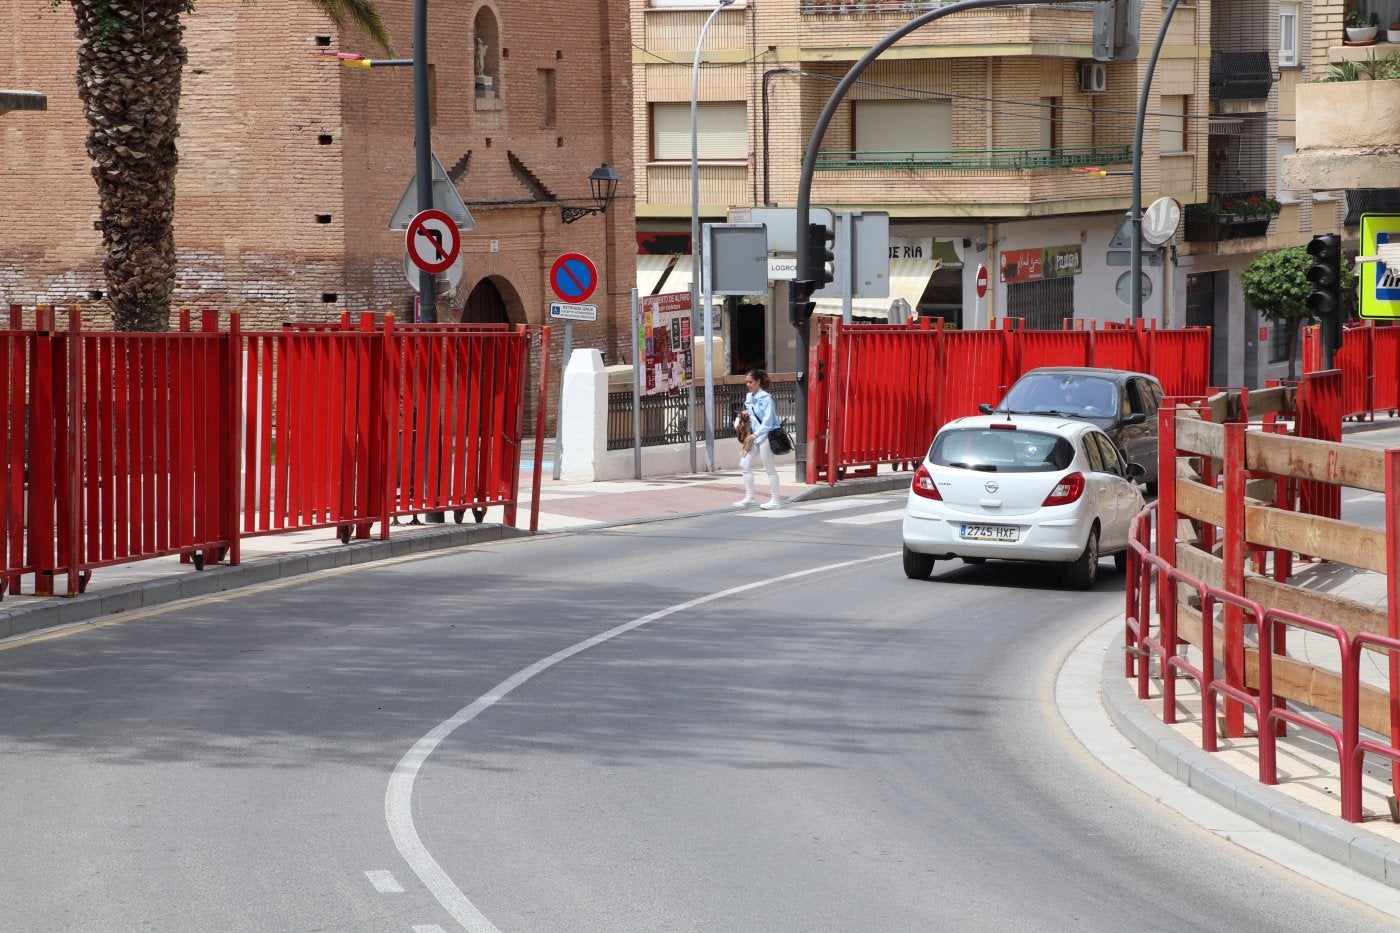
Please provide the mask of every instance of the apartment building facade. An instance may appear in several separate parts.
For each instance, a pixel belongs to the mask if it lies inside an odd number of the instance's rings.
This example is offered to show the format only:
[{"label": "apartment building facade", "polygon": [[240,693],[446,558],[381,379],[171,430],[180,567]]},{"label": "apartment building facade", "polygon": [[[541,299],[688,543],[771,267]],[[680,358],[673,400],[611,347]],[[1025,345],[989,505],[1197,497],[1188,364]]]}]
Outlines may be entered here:
[{"label": "apartment building facade", "polygon": [[[1095,60],[1095,6],[1087,3],[985,9],[946,16],[904,37],[872,63],[842,102],[818,147],[811,205],[842,211],[885,211],[891,216],[891,297],[852,303],[857,319],[882,320],[895,297],[959,327],[980,327],[1010,315],[1033,327],[1059,327],[1066,318],[1121,322],[1130,319],[1129,252],[1109,249],[1132,206],[1132,151],[1138,102],[1152,46],[1169,3],[1142,0],[1138,30],[1140,54],[1123,60]],[[666,0],[633,0],[639,291],[688,289],[691,80],[696,78],[700,213],[704,221],[724,221],[736,209],[794,205],[804,149],[834,86],[867,51],[898,27],[941,3],[791,0],[772,6],[735,3],[717,12],[692,72],[700,28],[715,6]],[[1293,9],[1292,63],[1280,73],[1279,55],[1286,5],[1275,0],[1187,1],[1176,7],[1152,82],[1143,140],[1142,207],[1164,197],[1193,206],[1192,219],[1241,199],[1276,197],[1280,82],[1305,70],[1306,11]],[[1243,385],[1286,372],[1286,361],[1271,360],[1272,331],[1245,309],[1237,275],[1258,251],[1305,240],[1314,218],[1313,199],[1304,191],[1261,223],[1182,224],[1166,248],[1144,260],[1143,317],[1168,327],[1207,323],[1216,329],[1217,382]],[[730,301],[721,316],[731,369],[757,359],[778,370],[794,368],[784,280],[776,277],[768,294]],[[990,286],[980,299],[976,282],[981,266]],[[840,304],[823,301],[818,310],[834,314]]]},{"label": "apartment building facade", "polygon": [[[179,271],[176,306],[242,310],[246,327],[276,326],[285,321],[333,319],[343,311],[393,312],[401,320],[412,319],[415,294],[404,269],[404,232],[388,224],[415,171],[411,67],[342,68],[337,53],[385,57],[354,30],[340,31],[305,0],[261,0],[255,3],[200,4],[187,16],[175,228]],[[628,309],[634,270],[628,20],[624,0],[610,0],[564,18],[542,3],[428,4],[433,149],[470,211],[476,226],[463,234],[464,269],[458,287],[439,298],[439,321],[547,322],[550,267],[564,251],[584,252],[599,268],[598,323],[576,325],[575,344],[597,347],[612,361],[630,352]],[[74,85],[75,45],[71,10],[39,3],[8,5],[0,17],[0,85],[45,92],[49,109],[0,124],[0,163],[8,177],[0,202],[0,303],[84,305],[98,315],[103,279],[96,192],[84,146],[86,128]],[[606,162],[622,179],[610,210],[565,223],[564,207],[591,206],[589,175]],[[412,56],[411,0],[379,0],[398,55]]]}]

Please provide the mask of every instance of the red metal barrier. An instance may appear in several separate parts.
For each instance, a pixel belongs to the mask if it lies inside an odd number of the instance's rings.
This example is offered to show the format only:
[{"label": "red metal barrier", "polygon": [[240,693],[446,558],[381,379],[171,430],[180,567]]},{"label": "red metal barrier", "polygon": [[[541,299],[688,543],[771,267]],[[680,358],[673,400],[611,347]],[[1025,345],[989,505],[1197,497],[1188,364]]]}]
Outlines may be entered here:
[{"label": "red metal barrier", "polygon": [[67,333],[56,332],[52,309],[39,308],[34,331],[19,330],[19,309],[11,308],[9,330],[0,331],[0,384],[7,392],[0,413],[0,455],[8,469],[0,494],[5,513],[0,528],[0,596],[17,590],[21,575],[34,574],[36,595],[52,595],[54,573],[67,571],[69,595],[81,592],[94,568],[175,553],[202,568],[206,560],[239,562],[241,536],[326,527],[367,538],[374,520],[385,538],[390,517],[410,513],[472,509],[479,521],[489,505],[503,505],[506,524],[515,524],[529,348],[538,329],[464,326],[394,328],[391,316],[381,329],[365,314],[354,331],[346,314],[338,324],[289,326],[278,332],[243,334],[235,312],[227,331],[219,332],[217,312],[201,312],[198,330],[191,330],[189,311],[179,312],[180,330],[167,333],[85,333],[77,310],[69,313]]},{"label": "red metal barrier", "polygon": [[1373,336],[1372,378],[1372,403],[1375,411],[1386,411],[1393,416],[1400,410],[1400,327],[1375,328]]},{"label": "red metal barrier", "polygon": [[[1214,751],[1219,747],[1214,697],[1226,696],[1226,734],[1240,737],[1244,709],[1255,715],[1259,745],[1259,780],[1265,784],[1278,783],[1277,740],[1289,723],[1329,738],[1338,751],[1342,818],[1352,822],[1362,821],[1362,766],[1368,753],[1391,760],[1391,790],[1400,790],[1400,596],[1400,576],[1392,570],[1400,564],[1400,448],[1385,451],[1386,568],[1387,634],[1350,632],[1342,625],[1263,605],[1245,596],[1243,565],[1249,545],[1246,496],[1245,479],[1253,475],[1246,467],[1246,424],[1231,421],[1224,429],[1223,486],[1211,475],[1201,477],[1203,487],[1222,490],[1221,587],[1210,586],[1177,568],[1176,483],[1161,482],[1159,500],[1136,518],[1131,535],[1125,605],[1125,677],[1137,677],[1139,699],[1149,698],[1150,658],[1160,658],[1163,722],[1176,722],[1176,677],[1183,673],[1199,681],[1202,697],[1200,717],[1203,750]],[[1285,633],[1294,627],[1333,639],[1338,649],[1341,722],[1335,722],[1331,705],[1316,717],[1302,701],[1290,706],[1275,691],[1274,666],[1277,658],[1289,658]],[[1361,738],[1362,657],[1365,650],[1388,655],[1388,737]],[[1200,664],[1190,663],[1176,629],[1178,590],[1186,586],[1200,599]],[[1172,476],[1179,456],[1199,457],[1202,451],[1178,448],[1174,405],[1162,407],[1159,426],[1161,476]],[[1244,626],[1256,624],[1257,689],[1248,689],[1246,678]],[[1225,603],[1223,658],[1216,645],[1215,605]],[[1340,399],[1341,373],[1317,373],[1313,383],[1329,384],[1335,398]],[[1205,554],[1214,550],[1204,522],[1199,547]],[[1229,708],[1242,712],[1232,723]]]},{"label": "red metal barrier", "polygon": [[[1341,425],[1344,415],[1343,386],[1343,373],[1337,369],[1306,374],[1299,384],[1294,435],[1338,443],[1341,439]],[[1323,481],[1299,481],[1300,510],[1305,513],[1333,518],[1341,517],[1341,488]]]},{"label": "red metal barrier", "polygon": [[997,403],[1017,377],[1037,366],[1063,365],[1131,368],[1157,374],[1170,394],[1203,394],[1207,381],[1210,339],[1209,329],[1168,332],[1136,327],[1093,329],[1079,326],[1061,331],[1025,331],[1018,319],[1003,319],[1000,328],[974,331],[950,331],[923,321],[906,326],[872,325],[842,326],[839,320],[829,319],[816,323],[808,361],[807,481],[835,483],[842,475],[872,475],[881,463],[900,468],[918,463],[939,427],[951,420],[976,413],[980,403]]}]

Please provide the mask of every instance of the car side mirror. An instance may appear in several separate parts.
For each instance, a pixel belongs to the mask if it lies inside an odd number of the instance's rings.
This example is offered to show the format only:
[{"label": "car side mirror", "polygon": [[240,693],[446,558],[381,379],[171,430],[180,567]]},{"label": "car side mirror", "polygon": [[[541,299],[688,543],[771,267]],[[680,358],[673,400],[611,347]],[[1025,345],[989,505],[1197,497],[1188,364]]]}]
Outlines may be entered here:
[{"label": "car side mirror", "polygon": [[989,403],[979,403],[978,408],[980,413],[989,415],[994,413],[994,406]]},{"label": "car side mirror", "polygon": [[1137,425],[1146,422],[1147,418],[1146,414],[1141,412],[1133,412],[1126,420],[1126,425]]},{"label": "car side mirror", "polygon": [[1127,475],[1131,478],[1138,478],[1146,475],[1146,470],[1142,464],[1135,462],[1129,462],[1127,469]]}]

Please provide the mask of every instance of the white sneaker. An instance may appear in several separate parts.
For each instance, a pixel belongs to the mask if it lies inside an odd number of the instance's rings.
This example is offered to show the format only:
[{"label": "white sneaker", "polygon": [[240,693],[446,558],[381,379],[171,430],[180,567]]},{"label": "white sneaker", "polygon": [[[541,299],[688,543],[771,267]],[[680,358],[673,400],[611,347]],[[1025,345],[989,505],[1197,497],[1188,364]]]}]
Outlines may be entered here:
[{"label": "white sneaker", "polygon": [[775,510],[783,508],[780,500],[777,499],[773,499],[762,504],[759,508],[766,510]]},{"label": "white sneaker", "polygon": [[749,507],[756,504],[757,500],[752,497],[747,497],[733,504],[735,507],[744,508]]}]

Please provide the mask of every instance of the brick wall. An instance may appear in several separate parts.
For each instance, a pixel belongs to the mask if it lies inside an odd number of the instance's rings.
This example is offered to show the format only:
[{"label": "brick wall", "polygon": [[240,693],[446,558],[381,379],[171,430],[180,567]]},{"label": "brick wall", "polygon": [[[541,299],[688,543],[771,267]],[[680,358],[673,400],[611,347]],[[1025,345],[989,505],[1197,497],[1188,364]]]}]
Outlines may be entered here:
[{"label": "brick wall", "polygon": [[[414,295],[402,271],[403,233],[387,230],[388,220],[414,170],[411,68],[351,69],[313,58],[313,52],[353,51],[383,57],[357,30],[341,35],[305,0],[261,0],[257,3],[200,4],[185,20],[189,57],[184,76],[177,197],[178,305],[240,308],[247,328],[278,325],[283,320],[334,319],[343,310],[405,313]],[[600,266],[599,325],[576,327],[576,344],[602,348],[611,362],[628,346],[628,294],[634,274],[629,41],[624,0],[608,0],[563,16],[542,2],[488,3],[474,9],[494,18],[499,97],[479,102],[474,85],[472,7],[431,8],[428,49],[434,72],[434,150],[446,168],[459,171],[457,185],[477,224],[464,238],[466,271],[459,289],[439,302],[439,320],[458,320],[472,288],[488,278],[505,297],[510,321],[539,323],[547,319],[548,267],[563,250],[583,250]],[[0,189],[0,303],[71,303],[103,287],[95,192],[84,150],[85,127],[74,84],[75,44],[71,10],[10,3],[0,15],[0,85],[47,93],[49,110],[0,116],[0,161],[8,180]],[[606,159],[623,177],[613,211],[563,226],[558,202],[587,203],[589,173]],[[381,0],[379,5],[400,57],[411,57],[411,0]],[[545,126],[540,68],[557,75],[554,126]]]}]

